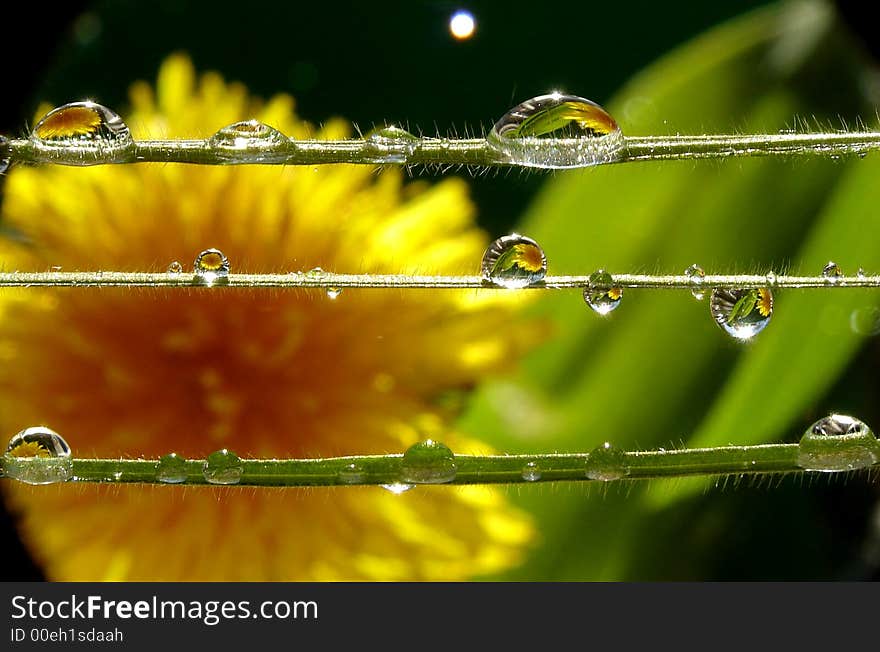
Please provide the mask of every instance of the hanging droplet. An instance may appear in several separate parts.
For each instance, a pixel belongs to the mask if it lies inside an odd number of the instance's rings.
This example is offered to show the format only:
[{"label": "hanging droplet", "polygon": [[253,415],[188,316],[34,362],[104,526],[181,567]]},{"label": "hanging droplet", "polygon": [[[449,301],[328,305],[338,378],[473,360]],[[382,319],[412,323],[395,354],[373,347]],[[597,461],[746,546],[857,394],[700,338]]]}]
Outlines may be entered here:
[{"label": "hanging droplet", "polygon": [[547,272],[547,261],[543,249],[532,239],[515,233],[497,239],[489,245],[484,254],[481,265],[481,271],[483,279],[495,285],[510,289],[524,288],[542,281]]},{"label": "hanging droplet", "polygon": [[375,129],[368,134],[365,139],[367,145],[365,153],[370,157],[370,161],[376,163],[401,164],[406,162],[418,146],[419,140],[415,135],[397,126],[388,126]]},{"label": "hanging droplet", "polygon": [[217,249],[212,248],[202,251],[196,258],[194,264],[195,275],[194,280],[197,284],[208,286],[220,285],[228,283],[228,276],[230,269],[229,262],[223,252]]},{"label": "hanging droplet", "polygon": [[586,477],[592,480],[609,481],[621,479],[629,473],[624,452],[606,442],[590,452],[586,462]]},{"label": "hanging droplet", "polygon": [[348,463],[338,472],[337,476],[339,483],[348,485],[355,484],[362,484],[366,476],[363,469],[358,463]]},{"label": "hanging droplet", "polygon": [[207,457],[203,467],[203,474],[207,482],[211,484],[222,485],[232,485],[236,484],[240,481],[243,470],[241,459],[233,452],[226,449],[222,449],[212,453]]},{"label": "hanging droplet", "polygon": [[454,453],[442,443],[428,439],[422,442],[415,444],[406,450],[401,461],[400,474],[401,481],[408,484],[425,484],[448,483],[455,479],[457,468]]},{"label": "hanging droplet", "polygon": [[161,457],[157,463],[156,468],[156,477],[159,482],[169,484],[177,484],[185,482],[188,476],[187,469],[186,460],[175,453],[170,453]]},{"label": "hanging droplet", "polygon": [[[685,274],[694,284],[701,285],[705,276],[705,271],[698,264],[692,264],[685,270]],[[704,290],[695,288],[690,291],[696,300],[700,301],[704,298],[705,294]]]},{"label": "hanging droplet", "polygon": [[181,274],[183,270],[183,266],[180,262],[175,260],[170,263],[167,268],[167,273],[175,275]]},{"label": "hanging droplet", "polygon": [[823,268],[822,275],[826,280],[828,282],[834,284],[838,283],[843,274],[841,269],[834,261],[829,261]]},{"label": "hanging droplet", "polygon": [[393,494],[398,495],[406,492],[414,488],[416,486],[414,484],[410,484],[399,482],[395,482],[395,483],[380,485],[382,489],[386,490]]},{"label": "hanging droplet", "polygon": [[880,461],[880,444],[871,429],[861,421],[849,416],[833,414],[814,423],[801,438],[798,449],[797,464],[804,470],[826,472],[840,472],[868,468]]},{"label": "hanging droplet", "polygon": [[767,288],[748,288],[746,289],[713,289],[710,299],[710,311],[717,324],[725,331],[736,339],[745,340],[752,337],[764,329],[771,319],[773,308],[773,297],[771,291]]},{"label": "hanging droplet", "polygon": [[542,472],[539,465],[535,461],[530,461],[525,464],[522,469],[521,475],[523,479],[528,482],[535,482],[540,480],[542,476]]},{"label": "hanging droplet", "polygon": [[35,426],[21,431],[12,437],[3,456],[3,469],[6,476],[28,484],[39,485],[50,484],[68,481],[72,476],[72,468],[71,451],[66,441],[56,432],[44,426]]},{"label": "hanging droplet", "polygon": [[44,150],[61,149],[70,150],[74,149],[85,155],[77,162],[82,165],[89,165],[99,162],[96,155],[103,155],[101,158],[117,153],[121,154],[135,147],[129,129],[120,116],[105,106],[89,101],[70,103],[54,109],[41,118],[32,131],[31,138],[38,147]]},{"label": "hanging droplet", "polygon": [[528,100],[513,108],[498,120],[487,137],[487,142],[504,154],[507,161],[523,166],[549,169],[582,167],[611,162],[617,159],[625,146],[624,138],[616,121],[599,105],[584,98],[555,92]]},{"label": "hanging droplet", "polygon": [[593,273],[589,278],[590,285],[584,289],[583,294],[584,300],[590,308],[600,315],[605,316],[617,308],[621,302],[623,290],[620,286],[615,286],[612,277],[607,271],[600,269]]},{"label": "hanging droplet", "polygon": [[335,287],[331,287],[326,290],[326,294],[329,299],[334,300],[338,298],[342,294],[342,289]]},{"label": "hanging droplet", "polygon": [[235,123],[222,128],[209,138],[209,143],[222,158],[226,152],[236,154],[230,158],[240,158],[240,153],[248,152],[247,159],[256,162],[264,162],[278,155],[290,141],[287,137],[274,128],[256,120],[249,120]]}]

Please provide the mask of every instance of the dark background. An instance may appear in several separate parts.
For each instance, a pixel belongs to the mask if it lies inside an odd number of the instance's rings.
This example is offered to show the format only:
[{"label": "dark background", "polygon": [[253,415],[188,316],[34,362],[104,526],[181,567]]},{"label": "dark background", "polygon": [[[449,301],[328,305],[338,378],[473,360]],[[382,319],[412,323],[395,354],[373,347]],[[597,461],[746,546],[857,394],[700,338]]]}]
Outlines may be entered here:
[{"label": "dark background", "polygon": [[[482,131],[510,106],[529,97],[559,88],[602,102],[635,73],[672,48],[716,24],[764,2],[630,2],[626,3],[560,2],[374,2],[340,1],[303,3],[254,0],[243,2],[161,0],[104,2],[70,2],[48,7],[19,6],[3,8],[5,59],[0,107],[0,134],[23,135],[39,100],[57,104],[88,97],[112,107],[124,108],[129,84],[136,79],[154,80],[160,61],[173,50],[187,50],[199,70],[218,70],[228,79],[241,80],[258,96],[287,91],[296,97],[298,113],[314,123],[341,114],[365,130],[380,122],[407,124],[430,135]],[[797,563],[786,552],[791,537],[764,539],[752,535],[807,516],[796,509],[802,488],[788,482],[774,490],[746,488],[714,495],[719,511],[738,510],[761,491],[780,507],[780,523],[749,519],[731,546],[747,545],[754,549],[718,550],[715,578],[798,576]],[[812,490],[841,555],[815,571],[815,577],[866,578],[878,574],[875,566],[847,562],[863,544],[873,499],[858,483],[824,483]],[[483,225],[495,234],[506,230],[517,218],[544,177],[513,175],[482,177],[471,185]],[[1,513],[0,540],[6,546],[4,579],[38,579],[42,576],[18,543],[9,514]],[[841,14],[873,53],[880,43],[874,23],[855,3],[841,2]],[[472,11],[478,23],[474,38],[456,42],[448,32],[448,19],[459,7]],[[13,45],[9,35],[21,29],[30,45]]]}]

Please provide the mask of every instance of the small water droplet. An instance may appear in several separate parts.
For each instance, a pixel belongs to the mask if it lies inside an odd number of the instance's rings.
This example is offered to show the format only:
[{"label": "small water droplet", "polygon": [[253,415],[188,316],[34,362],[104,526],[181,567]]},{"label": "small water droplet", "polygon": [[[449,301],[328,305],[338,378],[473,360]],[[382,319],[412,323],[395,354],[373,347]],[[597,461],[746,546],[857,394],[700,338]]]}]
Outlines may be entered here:
[{"label": "small water droplet", "polygon": [[710,311],[717,324],[726,332],[736,339],[745,340],[752,337],[764,329],[770,321],[773,309],[773,297],[769,288],[721,289],[716,288],[712,292],[710,299]]},{"label": "small water droplet", "polygon": [[843,274],[841,269],[834,261],[830,261],[823,266],[822,275],[828,283],[834,284],[838,283]]},{"label": "small water droplet", "polygon": [[[703,280],[705,277],[705,272],[702,267],[696,264],[692,264],[685,270],[685,274],[694,284],[702,284]],[[701,289],[695,289],[697,288],[691,290],[692,295],[699,301],[703,299],[706,293]]]},{"label": "small water droplet", "polygon": [[542,476],[542,472],[539,465],[535,461],[531,461],[524,464],[521,474],[523,479],[528,482],[534,482],[540,480]]},{"label": "small water droplet", "polygon": [[322,279],[327,277],[328,273],[320,267],[314,267],[306,272],[305,277],[312,279]]},{"label": "small water droplet", "polygon": [[196,258],[194,264],[195,275],[194,280],[197,284],[208,286],[220,285],[228,283],[228,277],[230,269],[229,261],[222,251],[214,248],[203,250]]},{"label": "small water droplet", "polygon": [[338,472],[337,477],[340,484],[362,484],[365,478],[365,473],[361,466],[356,463],[348,463]]},{"label": "small water droplet", "polygon": [[342,289],[335,287],[331,287],[327,289],[326,294],[329,299],[334,300],[338,298],[342,294]]},{"label": "small water droplet", "polygon": [[12,437],[3,456],[3,466],[5,475],[25,483],[35,485],[52,484],[69,480],[72,475],[71,451],[66,441],[56,432],[44,426],[37,426],[24,429]]},{"label": "small water droplet", "polygon": [[415,150],[419,142],[418,138],[409,132],[397,126],[386,126],[372,130],[366,137],[366,155],[370,157],[370,162],[379,163],[398,164],[405,163]]},{"label": "small water droplet", "polygon": [[777,280],[777,275],[774,271],[769,271],[766,275],[767,284],[771,287],[775,287]]},{"label": "small water droplet", "polygon": [[814,423],[801,438],[798,450],[797,465],[806,470],[825,472],[837,472],[868,468],[880,461],[880,445],[871,429],[860,420],[844,415],[833,414]]},{"label": "small water droplet", "polygon": [[236,484],[240,481],[243,469],[241,459],[233,452],[226,449],[221,449],[210,454],[206,459],[203,469],[203,474],[207,482],[211,484],[222,485],[231,485]]},{"label": "small water droplet", "polygon": [[[76,148],[79,153],[90,154],[111,155],[115,153],[124,153],[135,146],[129,129],[118,114],[103,105],[89,101],[69,103],[54,109],[41,118],[31,132],[31,139],[40,148],[44,150]],[[95,163],[95,157],[83,156],[79,162],[82,166]]]},{"label": "small water droplet", "polygon": [[880,334],[880,308],[873,306],[854,309],[850,316],[850,327],[853,332],[860,335],[872,336]]},{"label": "small water droplet", "polygon": [[8,169],[10,165],[12,150],[8,139],[0,134],[0,174],[4,174]]},{"label": "small water droplet", "polygon": [[[222,128],[209,138],[209,143],[222,158],[226,152],[231,154],[245,152],[254,155],[247,157],[255,162],[270,160],[286,145],[290,143],[289,139],[276,129],[257,120],[248,120],[235,123]],[[231,159],[239,156],[230,156]]]},{"label": "small water droplet", "polygon": [[158,461],[156,467],[156,477],[159,482],[170,484],[177,484],[185,482],[188,475],[186,462],[184,458],[174,453],[163,455]]},{"label": "small water droplet", "polygon": [[616,160],[624,147],[624,138],[615,120],[599,105],[584,98],[555,92],[528,100],[516,106],[498,120],[487,137],[487,142],[505,155],[508,161],[522,166],[551,169],[591,166]]},{"label": "small water droplet", "polygon": [[175,260],[170,263],[167,268],[167,273],[177,275],[183,272],[183,267],[180,262]]},{"label": "small water droplet", "polygon": [[547,261],[543,249],[533,239],[515,233],[497,239],[489,245],[484,254],[481,265],[481,272],[483,279],[495,285],[510,289],[524,288],[542,281],[547,272]]},{"label": "small water droplet", "polygon": [[857,272],[857,276],[860,278],[866,278],[867,276],[866,272],[865,271],[862,267],[859,267]]},{"label": "small water droplet", "polygon": [[608,481],[617,480],[626,476],[629,472],[627,467],[625,454],[607,441],[590,452],[586,462],[586,477],[592,480]]},{"label": "small water droplet", "polygon": [[408,484],[425,484],[448,483],[455,479],[457,468],[454,453],[442,443],[428,439],[413,445],[406,450],[401,461],[400,474],[401,481]]},{"label": "small water droplet", "polygon": [[399,482],[395,483],[380,485],[382,489],[390,492],[393,494],[398,495],[406,492],[414,488],[416,486],[414,484],[410,484]]},{"label": "small water droplet", "polygon": [[621,301],[623,291],[621,287],[614,285],[612,277],[607,271],[600,269],[593,273],[589,278],[590,285],[584,289],[583,294],[584,300],[591,309],[600,315],[605,316],[617,308]]}]

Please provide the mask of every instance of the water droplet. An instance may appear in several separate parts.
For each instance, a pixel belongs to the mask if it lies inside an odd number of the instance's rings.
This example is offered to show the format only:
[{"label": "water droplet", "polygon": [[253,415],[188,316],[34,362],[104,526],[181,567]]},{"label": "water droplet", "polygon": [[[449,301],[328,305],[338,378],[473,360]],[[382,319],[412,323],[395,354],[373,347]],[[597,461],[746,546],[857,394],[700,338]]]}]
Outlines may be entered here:
[{"label": "water droplet", "polygon": [[381,485],[380,484],[381,488],[392,493],[393,494],[398,495],[406,492],[414,488],[416,486],[413,484],[409,484],[400,482],[396,482],[396,483]]},{"label": "water droplet", "polygon": [[366,136],[366,153],[371,162],[395,164],[405,163],[415,150],[420,140],[408,131],[396,126],[387,126],[375,129]]},{"label": "water droplet", "polygon": [[528,100],[513,108],[498,120],[487,137],[487,141],[506,156],[508,161],[523,166],[541,168],[570,168],[596,165],[616,160],[624,147],[624,138],[615,120],[599,105],[584,98],[555,92]]},{"label": "water droplet", "polygon": [[628,474],[625,453],[606,442],[590,452],[586,462],[586,477],[592,480],[609,481],[620,479]]},{"label": "water droplet", "polygon": [[202,251],[196,258],[194,264],[195,275],[194,279],[197,284],[207,286],[220,285],[228,282],[228,276],[230,268],[229,262],[223,252],[217,249],[212,248]]},{"label": "water droplet", "polygon": [[0,174],[4,173],[8,170],[11,160],[11,147],[7,138],[3,136],[0,136]]},{"label": "water droplet", "polygon": [[495,285],[510,289],[524,288],[542,281],[547,272],[547,261],[543,249],[532,239],[515,233],[497,239],[489,245],[484,254],[481,265],[482,278]]},{"label": "water droplet", "polygon": [[[270,160],[291,141],[275,128],[255,120],[248,120],[234,123],[220,129],[209,139],[209,143],[222,158],[225,153],[237,153],[245,151],[253,155],[247,158],[256,162]],[[230,156],[231,159],[239,156]]]},{"label": "water droplet", "polygon": [[361,466],[356,463],[348,463],[337,473],[338,480],[340,484],[359,484],[363,482],[365,478],[365,473]]},{"label": "water droplet", "polygon": [[241,460],[235,453],[225,449],[221,449],[210,454],[206,459],[203,469],[203,474],[208,483],[219,485],[231,485],[236,484],[240,481],[243,469]]},{"label": "water droplet", "polygon": [[853,311],[850,316],[850,326],[852,331],[857,334],[862,335],[872,336],[880,334],[880,309],[874,306],[866,306],[868,307],[858,308]]},{"label": "water droplet", "polygon": [[828,282],[834,284],[838,283],[843,274],[841,269],[834,261],[829,261],[823,268],[822,275],[826,280]]},{"label": "water droplet", "polygon": [[182,273],[183,267],[180,262],[175,260],[170,263],[167,268],[167,273],[176,275]]},{"label": "water droplet", "polygon": [[600,269],[593,273],[589,278],[590,285],[584,289],[583,294],[584,300],[590,308],[600,315],[605,316],[617,308],[621,301],[623,291],[621,287],[614,285],[612,277],[607,271]]},{"label": "water droplet", "polygon": [[[38,121],[31,134],[33,142],[40,148],[45,150],[74,148],[84,154],[100,154],[106,156],[116,153],[124,153],[134,146],[129,129],[120,116],[105,106],[89,101],[66,104],[50,111]],[[78,162],[83,165],[95,164],[94,157],[85,156]]]},{"label": "water droplet", "polygon": [[408,484],[421,484],[448,483],[455,479],[457,468],[453,452],[442,443],[429,439],[413,445],[406,450],[401,461],[400,474],[401,481]]},{"label": "water droplet", "polygon": [[802,437],[799,444],[797,462],[798,466],[808,471],[837,472],[868,468],[880,461],[880,445],[871,429],[861,421],[849,416],[833,414],[814,423]]},{"label": "water droplet", "polygon": [[28,427],[12,437],[3,456],[3,464],[5,475],[25,483],[35,485],[52,484],[69,480],[72,475],[71,451],[67,443],[58,433],[44,426]]},{"label": "water droplet", "polygon": [[767,284],[771,287],[775,287],[777,280],[777,275],[774,271],[769,271],[766,275]]},{"label": "water droplet", "polygon": [[[698,264],[692,264],[685,270],[685,274],[694,284],[702,284],[703,280],[705,277],[705,271]],[[691,289],[692,296],[700,302],[704,297],[705,295],[703,289]]]},{"label": "water droplet", "polygon": [[866,278],[867,276],[866,272],[865,271],[862,267],[859,267],[857,272],[857,276],[860,278]]},{"label": "water droplet", "polygon": [[185,459],[175,453],[170,453],[161,457],[157,463],[156,468],[156,477],[159,482],[170,484],[177,484],[185,482],[187,478],[187,467]]},{"label": "water droplet", "polygon": [[327,289],[326,294],[329,299],[334,300],[338,298],[342,294],[342,289],[335,287],[331,287]]},{"label": "water droplet", "polygon": [[521,474],[523,479],[528,482],[534,482],[540,480],[542,476],[542,472],[538,464],[531,460],[524,465]]},{"label": "water droplet", "polygon": [[773,297],[771,292],[768,288],[749,289],[713,289],[710,299],[710,311],[717,324],[725,331],[736,339],[744,340],[752,337],[764,329],[771,319],[773,308]]}]

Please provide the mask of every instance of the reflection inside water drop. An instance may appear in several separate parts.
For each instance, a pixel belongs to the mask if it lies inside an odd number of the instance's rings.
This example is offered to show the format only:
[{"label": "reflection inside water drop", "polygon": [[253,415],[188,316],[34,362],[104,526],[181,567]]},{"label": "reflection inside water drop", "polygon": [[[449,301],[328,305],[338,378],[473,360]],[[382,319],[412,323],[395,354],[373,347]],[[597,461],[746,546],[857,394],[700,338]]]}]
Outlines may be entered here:
[{"label": "reflection inside water drop", "polygon": [[492,242],[486,250],[481,263],[481,272],[483,279],[495,285],[510,289],[524,288],[542,281],[547,272],[547,261],[543,250],[535,240],[515,233],[510,235],[501,237]]},{"label": "reflection inside water drop", "polygon": [[40,485],[64,482],[72,477],[72,464],[70,446],[56,431],[44,426],[37,426],[24,429],[12,437],[3,456],[3,468],[6,476],[28,484]]},{"label": "reflection inside water drop", "polygon": [[612,276],[606,271],[600,269],[593,273],[589,279],[590,285],[583,290],[583,299],[591,309],[598,314],[604,316],[616,309],[621,301],[623,291],[621,287],[614,285]]},{"label": "reflection inside water drop", "polygon": [[209,143],[220,156],[225,152],[236,153],[245,152],[254,153],[247,158],[255,162],[271,160],[270,154],[283,150],[284,146],[290,143],[289,139],[276,129],[266,124],[256,120],[248,120],[235,123],[222,128],[209,138]]},{"label": "reflection inside water drop", "polygon": [[557,92],[527,100],[509,111],[496,122],[486,139],[490,144],[505,155],[508,161],[527,167],[548,168],[566,168],[591,166],[616,160],[624,147],[624,139],[619,127],[610,114],[597,104],[584,98]]},{"label": "reflection inside water drop", "polygon": [[716,288],[712,292],[710,299],[710,311],[716,323],[726,332],[736,339],[747,340],[763,330],[768,324],[771,318],[773,310],[773,297],[771,291],[767,288],[723,289]]},{"label": "reflection inside water drop", "polygon": [[226,449],[222,449],[212,453],[207,457],[203,467],[203,474],[206,481],[211,484],[224,485],[229,485],[236,484],[240,481],[243,470],[241,459],[233,452]]},{"label": "reflection inside water drop", "polygon": [[[126,151],[134,146],[129,129],[118,114],[103,105],[89,101],[70,103],[54,109],[41,118],[31,132],[31,140],[43,150],[76,148],[78,152],[105,155]],[[96,162],[93,157],[84,157],[78,162],[85,166]]]},{"label": "reflection inside water drop", "polygon": [[823,266],[822,275],[829,283],[838,283],[843,274],[841,268],[834,261],[830,261]]},{"label": "reflection inside water drop", "polygon": [[[685,275],[695,284],[701,285],[705,276],[705,272],[702,267],[696,264],[691,264],[685,271]],[[704,298],[705,294],[704,290],[700,288],[696,288],[691,290],[692,295],[696,300],[700,301]]]},{"label": "reflection inside water drop", "polygon": [[416,136],[402,128],[393,125],[374,129],[365,138],[367,146],[365,152],[371,162],[378,163],[400,164],[405,163],[415,150],[418,144],[419,140]]},{"label": "reflection inside water drop", "polygon": [[401,461],[400,474],[401,481],[408,484],[426,484],[447,483],[452,481],[456,478],[457,467],[454,454],[446,445],[430,439],[413,445],[406,450]]},{"label": "reflection inside water drop", "polygon": [[196,284],[208,286],[218,285],[227,283],[230,269],[230,264],[223,252],[218,249],[212,248],[203,251],[198,255],[194,262],[194,280]]},{"label": "reflection inside water drop", "polygon": [[187,478],[187,471],[185,459],[175,453],[170,453],[161,457],[157,463],[156,468],[156,477],[159,482],[169,484],[177,484],[185,482]]},{"label": "reflection inside water drop", "polygon": [[871,429],[862,421],[846,415],[832,414],[814,423],[801,438],[798,449],[797,465],[806,470],[824,472],[840,472],[868,468],[880,461],[880,444]]}]

